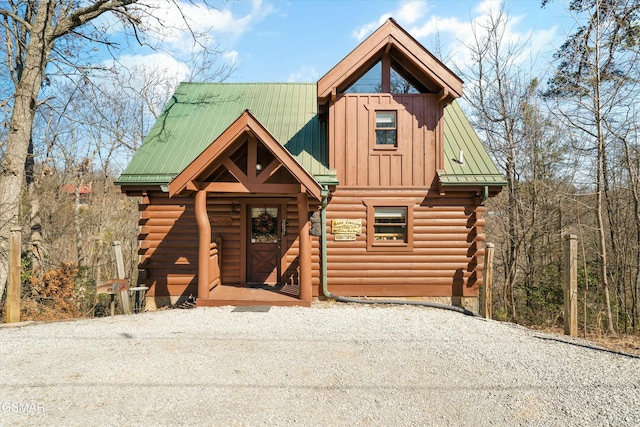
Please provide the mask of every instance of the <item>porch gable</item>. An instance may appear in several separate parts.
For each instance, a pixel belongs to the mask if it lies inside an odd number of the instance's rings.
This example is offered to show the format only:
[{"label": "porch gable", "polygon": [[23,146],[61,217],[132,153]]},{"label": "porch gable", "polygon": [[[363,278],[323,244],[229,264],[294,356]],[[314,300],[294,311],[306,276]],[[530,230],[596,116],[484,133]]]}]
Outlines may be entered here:
[{"label": "porch gable", "polygon": [[[319,201],[321,197],[321,186],[269,132],[255,117],[250,111],[246,110],[215,140],[178,175],[169,184],[169,197],[192,191],[206,190],[207,192],[234,193],[297,193],[304,190]],[[282,167],[294,178],[294,182],[272,182],[272,178]],[[243,152],[235,163],[230,157],[241,143],[246,143],[246,153]],[[260,155],[259,151],[263,147],[271,156]]]}]

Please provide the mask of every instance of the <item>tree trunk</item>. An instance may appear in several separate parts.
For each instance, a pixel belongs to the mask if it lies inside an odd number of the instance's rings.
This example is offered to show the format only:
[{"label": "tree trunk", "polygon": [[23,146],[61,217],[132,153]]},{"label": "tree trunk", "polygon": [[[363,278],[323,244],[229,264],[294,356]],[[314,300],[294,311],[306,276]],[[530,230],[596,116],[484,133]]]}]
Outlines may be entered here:
[{"label": "tree trunk", "polygon": [[[594,97],[593,96],[597,140],[596,191],[596,213],[598,240],[598,244],[601,257],[600,271],[601,279],[601,286],[604,300],[607,323],[607,332],[610,334],[615,334],[613,323],[609,291],[608,274],[608,265],[606,239],[603,217],[603,192],[606,191],[605,182],[605,152],[606,148],[604,139],[603,120],[602,114],[603,110],[602,101],[602,78],[600,70],[600,38],[599,27],[597,27],[595,49],[595,66],[593,67],[595,72]],[[597,22],[599,22],[599,8],[596,10]]]},{"label": "tree trunk", "polygon": [[[0,212],[0,252],[8,255],[8,250],[11,227],[20,224],[20,207],[25,181],[25,162],[27,158],[33,122],[37,105],[37,99],[42,83],[43,71],[50,52],[50,45],[45,41],[49,30],[48,24],[53,7],[49,1],[42,1],[31,29],[26,55],[24,68],[16,87],[14,98],[14,105],[10,121],[5,153],[0,171],[0,198],[2,205]],[[0,300],[3,295],[8,274],[8,265],[6,257],[0,264]]]},{"label": "tree trunk", "polygon": [[26,160],[25,169],[28,199],[29,203],[29,208],[30,242],[29,253],[31,261],[31,273],[37,277],[41,277],[43,271],[44,248],[42,232],[42,223],[40,213],[40,200],[36,183],[35,160],[34,153],[33,138],[31,138],[29,144],[27,162]]},{"label": "tree trunk", "polygon": [[83,186],[83,179],[76,180],[76,186],[74,196],[74,225],[76,237],[77,264],[80,269],[80,274],[84,276],[84,269],[87,265],[84,247],[84,238],[82,232],[81,220],[80,216],[81,210],[81,199],[80,201],[81,190]]}]

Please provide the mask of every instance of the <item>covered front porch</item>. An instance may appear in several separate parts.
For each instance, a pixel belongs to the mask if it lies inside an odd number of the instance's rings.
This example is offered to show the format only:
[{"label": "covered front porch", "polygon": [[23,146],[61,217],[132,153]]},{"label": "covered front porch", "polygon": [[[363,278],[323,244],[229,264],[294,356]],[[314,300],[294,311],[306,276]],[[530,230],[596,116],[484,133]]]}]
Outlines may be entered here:
[{"label": "covered front porch", "polygon": [[297,306],[310,307],[311,300],[304,300],[300,296],[287,293],[282,291],[282,287],[263,286],[253,285],[226,285],[220,284],[210,290],[208,298],[196,300],[196,306],[224,306],[228,305],[239,306]]},{"label": "covered front porch", "polygon": [[[196,306],[248,305],[310,306],[312,294],[311,240],[309,219],[310,203],[317,204],[321,197],[321,187],[247,110],[196,159],[169,184],[169,196],[194,196],[194,210],[198,233],[197,293]],[[218,205],[230,210],[220,212]]]}]

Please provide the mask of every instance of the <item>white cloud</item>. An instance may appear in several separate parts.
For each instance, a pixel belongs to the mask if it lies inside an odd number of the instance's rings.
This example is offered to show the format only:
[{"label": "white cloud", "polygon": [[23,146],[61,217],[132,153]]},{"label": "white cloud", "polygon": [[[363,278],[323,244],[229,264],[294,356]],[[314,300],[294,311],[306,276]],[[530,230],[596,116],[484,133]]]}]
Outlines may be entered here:
[{"label": "white cloud", "polygon": [[318,80],[320,76],[319,72],[313,66],[309,66],[303,65],[299,70],[290,74],[287,81],[291,83],[296,82],[314,82]]},{"label": "white cloud", "polygon": [[383,24],[388,19],[392,17],[401,25],[404,27],[415,23],[423,18],[429,8],[426,0],[409,0],[407,1],[402,1],[397,9],[383,14],[380,17],[377,21],[373,21],[356,28],[352,33],[353,37],[360,41],[367,37],[372,32]]},{"label": "white cloud", "polygon": [[[474,45],[475,34],[482,35],[492,16],[496,17],[503,6],[505,0],[485,0],[480,2],[469,11],[469,18],[465,20],[454,16],[446,16],[430,15],[427,21],[419,23],[407,30],[420,41],[438,34],[440,41],[447,40],[447,46],[443,46],[448,52],[449,60],[462,68],[469,66],[472,62],[469,46]],[[556,31],[555,26],[548,29],[536,30],[521,30],[525,15],[510,15],[507,8],[506,13],[508,20],[505,25],[501,42],[504,47],[511,45],[520,45],[528,42],[529,50],[523,50],[516,62],[521,63],[529,61],[538,54],[540,49],[548,45],[555,35]]]},{"label": "white cloud", "polygon": [[[496,16],[505,3],[505,0],[484,0],[476,2],[469,2],[469,18],[465,19],[459,15],[443,16],[429,13],[433,8],[429,5],[427,0],[414,0],[410,1],[402,1],[397,8],[383,14],[376,20],[358,27],[352,33],[353,37],[360,41],[385,22],[391,16],[414,37],[423,42],[428,38],[437,36],[438,47],[446,52],[449,60],[461,67],[467,66],[472,62],[469,47],[474,43],[474,29],[479,34],[483,33],[482,27],[486,25],[491,16]],[[522,52],[518,62],[528,61],[540,53],[539,49],[549,45],[556,33],[556,27],[538,30],[521,30],[525,15],[509,15],[506,10],[509,19],[505,26],[502,41],[504,46],[528,42],[532,49]]]},{"label": "white cloud", "polygon": [[427,11],[427,2],[424,0],[412,0],[403,2],[399,8],[394,15],[395,19],[402,25],[412,24],[417,21],[423,18]]},{"label": "white cloud", "polygon": [[352,32],[352,36],[359,41],[363,40],[365,38],[372,32],[383,24],[388,18],[392,16],[390,13],[388,13],[381,16],[378,20],[361,26],[357,28]]},{"label": "white cloud", "polygon": [[239,55],[238,51],[234,50],[230,50],[232,51],[227,51],[223,53],[222,54],[223,59],[230,65],[234,65],[238,63],[238,59]]},{"label": "white cloud", "polygon": [[468,22],[462,22],[456,17],[442,17],[433,15],[427,21],[418,26],[413,27],[408,30],[416,39],[423,39],[438,33],[449,32],[456,35],[465,34],[471,34],[471,28]]},{"label": "white cloud", "polygon": [[118,65],[114,66],[120,70],[128,70],[134,80],[138,76],[144,75],[146,71],[152,70],[156,73],[161,74],[166,76],[168,80],[172,80],[183,81],[190,71],[187,65],[177,60],[169,54],[162,52],[157,52],[149,55],[124,55],[118,58]]},{"label": "white cloud", "polygon": [[[242,4],[224,3],[218,8],[208,7],[202,3],[197,3],[186,0],[167,1],[163,0],[145,0],[140,4],[140,8],[146,10],[147,14],[143,16],[143,24],[148,29],[146,33],[152,43],[164,45],[170,49],[178,48],[184,51],[195,51],[201,48],[198,45],[213,41],[224,44],[231,43],[244,34],[257,22],[262,20],[273,11],[273,7],[258,0]],[[243,11],[236,14],[234,5]],[[198,44],[194,40],[194,34],[198,40]]]}]

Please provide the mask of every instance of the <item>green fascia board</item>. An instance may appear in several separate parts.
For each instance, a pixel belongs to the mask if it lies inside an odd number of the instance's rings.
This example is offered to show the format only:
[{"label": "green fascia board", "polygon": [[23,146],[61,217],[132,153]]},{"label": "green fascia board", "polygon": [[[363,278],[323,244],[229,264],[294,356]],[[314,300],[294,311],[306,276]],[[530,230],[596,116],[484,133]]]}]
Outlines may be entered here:
[{"label": "green fascia board", "polygon": [[139,185],[167,183],[180,173],[245,111],[249,110],[260,122],[294,157],[312,175],[336,175],[326,167],[326,135],[317,113],[317,89],[315,83],[181,83],[117,182],[118,185]]},{"label": "green fascia board", "polygon": [[[437,171],[441,186],[505,186],[507,183],[486,150],[458,103],[454,101],[444,109],[444,158],[444,170]],[[463,162],[459,163],[461,151],[463,155]]]}]

